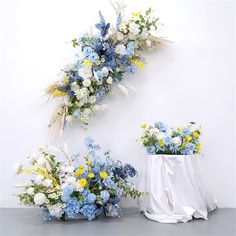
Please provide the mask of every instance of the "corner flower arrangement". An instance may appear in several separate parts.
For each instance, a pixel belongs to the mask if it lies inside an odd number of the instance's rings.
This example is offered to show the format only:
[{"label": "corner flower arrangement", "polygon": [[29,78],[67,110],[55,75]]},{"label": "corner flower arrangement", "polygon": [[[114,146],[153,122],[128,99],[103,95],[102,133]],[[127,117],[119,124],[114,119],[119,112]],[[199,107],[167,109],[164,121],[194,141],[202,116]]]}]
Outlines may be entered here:
[{"label": "corner flower arrangement", "polygon": [[144,68],[145,60],[140,52],[158,48],[166,39],[153,35],[158,28],[158,18],[155,17],[151,8],[143,12],[139,12],[133,13],[131,17],[127,19],[124,15],[124,5],[118,4],[113,6],[116,12],[116,24],[113,26],[105,21],[103,15],[99,11],[100,22],[95,25],[96,32],[85,33],[78,38],[72,40],[73,47],[77,49],[76,59],[72,64],[66,65],[62,72],[61,80],[49,86],[46,93],[51,98],[55,98],[59,100],[59,105],[56,109],[52,117],[49,127],[55,127],[57,131],[61,131],[67,125],[76,119],[82,122],[82,127],[87,127],[91,115],[105,108],[105,104],[100,103],[104,97],[111,92],[114,85],[117,84],[120,89],[127,93],[127,87],[122,82],[126,73],[134,73],[136,67]]},{"label": "corner flower arrangement", "polygon": [[174,155],[172,154],[181,155],[187,155],[198,154],[200,153],[201,145],[199,138],[201,133],[200,131],[200,127],[195,124],[194,122],[190,122],[187,126],[181,126],[176,129],[167,127],[168,126],[161,122],[157,122],[153,125],[147,126],[146,124],[142,124],[141,127],[143,130],[140,140],[142,144],[145,148],[148,154],[167,154]]},{"label": "corner flower arrangement", "polygon": [[28,160],[33,168],[27,168],[20,164],[16,164],[16,173],[30,175],[29,181],[23,184],[17,186],[23,191],[17,195],[22,205],[36,206],[43,209],[43,218],[46,220],[72,218],[82,215],[90,221],[100,214],[104,214],[112,217],[121,216],[122,211],[118,204],[122,198],[129,196],[133,198],[139,197],[143,194],[135,189],[133,185],[128,179],[136,176],[137,172],[131,165],[127,164],[123,165],[120,161],[114,161],[110,156],[110,150],[103,154],[99,151],[100,147],[90,138],[86,138],[85,142],[88,149],[88,152],[83,159],[85,161],[79,161],[80,154],[74,154],[70,158],[64,149],[59,150],[65,155],[66,161],[58,161],[55,155],[46,149],[40,149],[38,155],[29,157]]}]

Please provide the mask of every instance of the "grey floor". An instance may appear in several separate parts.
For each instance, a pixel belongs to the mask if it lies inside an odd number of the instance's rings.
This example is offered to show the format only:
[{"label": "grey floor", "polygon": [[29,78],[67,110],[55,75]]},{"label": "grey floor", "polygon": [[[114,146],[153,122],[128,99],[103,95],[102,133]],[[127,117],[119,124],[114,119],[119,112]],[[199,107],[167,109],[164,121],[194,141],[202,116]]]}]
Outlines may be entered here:
[{"label": "grey floor", "polygon": [[0,236],[29,236],[59,236],[63,235],[70,236],[76,235],[77,236],[88,236],[92,235],[101,236],[125,235],[129,236],[136,235],[134,236],[142,235],[146,236],[181,235],[225,235],[223,236],[231,235],[229,236],[236,235],[236,209],[218,209],[211,213],[207,221],[196,219],[188,223],[170,224],[162,224],[148,220],[135,208],[126,208],[122,217],[117,219],[108,219],[101,216],[96,220],[92,222],[88,222],[85,220],[69,220],[65,222],[56,221],[50,222],[44,222],[41,218],[41,211],[37,209],[10,209],[2,208],[0,211]]}]

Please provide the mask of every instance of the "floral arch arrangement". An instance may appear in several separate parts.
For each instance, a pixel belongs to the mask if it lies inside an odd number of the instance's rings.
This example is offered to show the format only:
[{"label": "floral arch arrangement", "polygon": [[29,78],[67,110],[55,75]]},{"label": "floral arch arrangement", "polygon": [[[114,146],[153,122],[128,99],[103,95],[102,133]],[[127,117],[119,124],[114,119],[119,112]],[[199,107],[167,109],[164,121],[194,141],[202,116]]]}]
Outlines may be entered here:
[{"label": "floral arch arrangement", "polygon": [[99,12],[100,22],[95,25],[98,32],[94,33],[92,32],[83,34],[78,38],[72,40],[73,47],[76,47],[80,50],[76,61],[72,64],[66,66],[63,70],[63,77],[57,82],[48,87],[47,94],[51,98],[58,98],[60,102],[53,115],[49,127],[54,127],[57,131],[61,131],[64,127],[75,119],[81,120],[83,126],[87,128],[91,114],[95,113],[99,110],[103,110],[106,106],[100,103],[105,96],[110,93],[116,83],[122,91],[127,91],[127,87],[121,83],[124,78],[124,74],[129,73],[134,73],[136,67],[142,68],[145,64],[145,60],[141,54],[142,51],[152,50],[159,47],[166,40],[161,37],[153,36],[158,29],[159,19],[153,16],[153,10],[150,8],[143,12],[132,13],[132,16],[127,20],[124,15],[124,6],[117,3],[117,6],[113,5],[117,18],[115,27],[106,22],[101,12]]}]

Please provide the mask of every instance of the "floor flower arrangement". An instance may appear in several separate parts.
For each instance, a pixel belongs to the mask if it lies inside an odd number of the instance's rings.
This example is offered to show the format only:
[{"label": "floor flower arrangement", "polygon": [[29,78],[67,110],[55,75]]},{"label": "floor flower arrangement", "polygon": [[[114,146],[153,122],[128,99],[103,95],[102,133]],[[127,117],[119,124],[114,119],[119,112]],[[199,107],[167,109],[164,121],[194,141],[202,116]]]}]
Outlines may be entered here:
[{"label": "floor flower arrangement", "polygon": [[84,157],[82,163],[79,153],[69,157],[65,150],[61,149],[61,151],[65,157],[66,161],[59,161],[56,156],[47,149],[40,149],[38,155],[29,156],[28,160],[32,168],[25,167],[21,164],[16,164],[16,174],[26,174],[30,176],[27,182],[16,186],[22,190],[18,195],[22,205],[36,206],[43,209],[43,218],[46,220],[72,218],[76,218],[79,214],[85,217],[90,221],[94,219],[101,214],[112,217],[121,216],[122,211],[118,204],[123,197],[129,196],[133,198],[139,197],[144,194],[134,188],[133,184],[129,180],[137,175],[136,170],[129,163],[124,165],[119,161],[112,160],[110,150],[102,154],[100,150],[100,146],[95,143],[92,138],[86,138],[85,142],[89,152]]},{"label": "floor flower arrangement", "polygon": [[174,128],[170,128],[162,122],[157,122],[152,125],[148,126],[142,123],[141,128],[143,128],[143,132],[140,138],[141,143],[149,154],[166,154],[187,155],[198,154],[200,153],[201,145],[199,138],[201,133],[200,131],[200,127],[195,124],[194,122],[190,122],[187,126],[181,126],[176,129]]},{"label": "floor flower arrangement", "polygon": [[116,12],[116,24],[113,26],[104,19],[103,15],[99,11],[100,21],[95,25],[97,31],[86,33],[77,38],[72,40],[73,47],[77,48],[77,58],[75,62],[64,67],[62,77],[59,81],[49,86],[47,90],[47,95],[51,98],[55,98],[59,99],[59,104],[54,113],[51,121],[49,127],[54,127],[58,133],[68,124],[77,119],[81,121],[83,127],[87,127],[91,114],[95,114],[99,110],[103,110],[106,105],[100,103],[106,95],[110,93],[115,83],[123,91],[127,92],[127,87],[122,82],[126,73],[134,73],[136,66],[141,68],[145,65],[145,60],[141,53],[143,51],[152,50],[158,47],[166,40],[153,34],[158,30],[158,18],[153,15],[153,10],[150,8],[143,12],[134,12],[130,18],[124,17],[124,6],[120,4],[113,5]]}]

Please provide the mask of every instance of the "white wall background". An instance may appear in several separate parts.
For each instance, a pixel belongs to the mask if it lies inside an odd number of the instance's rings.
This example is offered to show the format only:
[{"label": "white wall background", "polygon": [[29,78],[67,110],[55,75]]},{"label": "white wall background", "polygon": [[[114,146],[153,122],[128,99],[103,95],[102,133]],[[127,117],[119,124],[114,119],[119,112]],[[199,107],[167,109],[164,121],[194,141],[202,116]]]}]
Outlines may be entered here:
[{"label": "white wall background", "polygon": [[[147,55],[148,63],[144,69],[140,70],[133,76],[127,79],[126,83],[136,88],[127,98],[119,89],[107,98],[108,109],[95,118],[86,132],[77,125],[73,125],[70,130],[66,130],[62,138],[69,146],[72,151],[81,146],[82,140],[87,135],[93,136],[104,148],[112,148],[114,158],[133,163],[139,171],[145,159],[145,152],[135,140],[140,134],[140,123],[161,120],[172,125],[184,124],[189,121],[195,121],[202,125],[204,134],[202,141],[205,155],[203,161],[207,186],[212,193],[217,198],[219,207],[236,207],[236,183],[235,126],[234,82],[235,78],[235,27],[233,15],[236,14],[234,1],[200,0],[196,1],[192,0],[179,1],[171,0],[127,1],[127,13],[151,6],[156,9],[163,23],[162,34],[175,42],[157,52]],[[25,162],[25,157],[35,152],[37,148],[49,143],[47,125],[55,104],[46,104],[46,98],[42,96],[44,88],[57,78],[57,74],[64,64],[71,61],[73,53],[72,47],[65,43],[87,30],[96,22],[99,8],[108,20],[115,20],[114,14],[108,0],[91,1],[65,0],[20,0],[1,1],[0,11],[1,37],[0,69],[1,87],[1,117],[0,138],[1,158],[0,181],[0,206],[7,207],[17,207],[18,201],[11,195],[15,191],[14,186],[19,180],[12,171],[13,164],[17,162]]]}]

